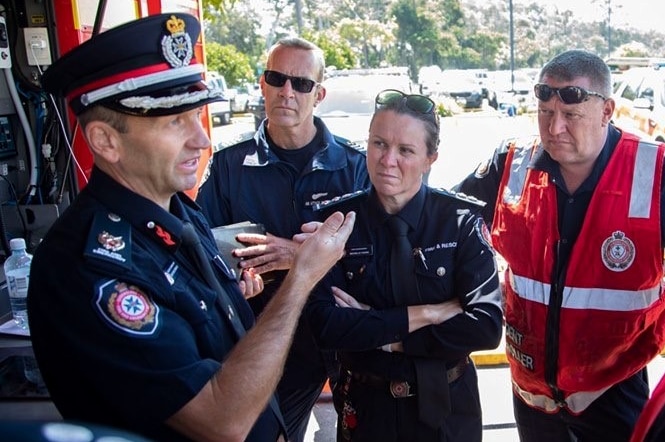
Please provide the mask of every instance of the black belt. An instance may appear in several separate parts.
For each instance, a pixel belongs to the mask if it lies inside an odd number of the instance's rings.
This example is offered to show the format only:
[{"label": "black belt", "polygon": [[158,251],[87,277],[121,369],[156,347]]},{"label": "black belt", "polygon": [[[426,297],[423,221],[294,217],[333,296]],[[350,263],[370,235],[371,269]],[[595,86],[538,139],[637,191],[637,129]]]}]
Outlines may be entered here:
[{"label": "black belt", "polygon": [[[411,397],[416,395],[416,386],[414,382],[388,380],[380,376],[364,373],[352,372],[347,370],[347,373],[351,378],[359,383],[379,389],[387,389],[394,398],[402,398]],[[469,357],[461,359],[455,366],[447,369],[447,379],[448,383],[452,383],[461,377],[464,373],[469,363]]]}]

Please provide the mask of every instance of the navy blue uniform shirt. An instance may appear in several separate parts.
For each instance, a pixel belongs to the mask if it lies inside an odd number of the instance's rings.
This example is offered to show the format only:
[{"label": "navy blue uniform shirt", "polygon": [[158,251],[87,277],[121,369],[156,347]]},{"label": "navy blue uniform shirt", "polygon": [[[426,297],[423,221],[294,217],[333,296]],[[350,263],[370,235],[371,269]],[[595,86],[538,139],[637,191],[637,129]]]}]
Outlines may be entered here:
[{"label": "navy blue uniform shirt", "polygon": [[[307,303],[305,313],[316,338],[322,348],[339,349],[344,369],[377,375],[389,379],[415,381],[413,358],[434,358],[454,364],[473,351],[494,348],[500,343],[502,320],[501,297],[493,251],[487,240],[487,232],[483,221],[478,215],[478,205],[447,192],[433,189],[423,185],[418,193],[398,214],[411,228],[408,237],[414,249],[415,270],[418,288],[408,295],[410,305],[435,304],[457,298],[465,312],[439,325],[426,327],[408,334],[407,305],[395,306],[387,276],[392,237],[385,222],[388,216],[380,205],[373,190],[349,197],[324,209],[325,213],[336,210],[357,212],[356,223],[346,246],[346,254],[318,286]],[[361,303],[371,306],[370,310],[337,307],[330,289],[332,285],[339,287]],[[379,349],[384,344],[403,341],[404,352],[386,352]]]},{"label": "navy blue uniform shirt", "polygon": [[[119,184],[98,169],[94,169],[89,183],[63,215],[58,219],[35,252],[28,295],[28,306],[33,346],[51,397],[64,418],[91,422],[129,430],[159,441],[186,440],[163,422],[190,401],[214,375],[238,339],[225,312],[220,307],[216,292],[206,284],[181,243],[183,221],[190,221],[195,227],[220,283],[225,288],[246,330],[253,324],[253,314],[242,296],[232,275],[219,258],[207,223],[196,206],[185,194],[172,197],[170,213]],[[248,440],[263,441],[276,439],[280,431],[278,418],[268,409],[261,415]]]},{"label": "navy blue uniform shirt", "polygon": [[[268,232],[279,237],[290,239],[295,234],[301,232],[301,224],[320,218],[313,210],[313,204],[362,189],[367,189],[370,184],[366,167],[365,155],[343,139],[333,136],[318,117],[313,117],[317,130],[317,139],[321,140],[321,145],[317,146],[311,159],[302,170],[297,170],[291,163],[281,160],[269,144],[265,122],[261,126],[253,138],[216,152],[213,157],[209,176],[200,189],[197,200],[212,227],[246,221],[262,223]],[[304,321],[300,321],[288,359],[283,383],[324,382],[327,375],[322,358],[316,356],[317,349]],[[249,300],[257,315],[277,289],[286,272],[281,270],[273,282],[267,284],[264,292]]]}]

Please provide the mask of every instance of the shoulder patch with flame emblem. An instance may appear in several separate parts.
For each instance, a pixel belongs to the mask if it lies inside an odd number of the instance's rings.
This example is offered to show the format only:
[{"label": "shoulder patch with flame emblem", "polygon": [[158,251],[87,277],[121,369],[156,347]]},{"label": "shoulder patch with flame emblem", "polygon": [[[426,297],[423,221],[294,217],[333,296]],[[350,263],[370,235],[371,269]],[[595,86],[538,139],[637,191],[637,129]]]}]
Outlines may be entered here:
[{"label": "shoulder patch with flame emblem", "polygon": [[95,305],[103,320],[114,329],[123,333],[138,337],[146,337],[154,335],[158,330],[160,325],[159,316],[160,309],[147,294],[137,287],[114,279],[103,281],[97,288],[97,293],[95,301]]}]

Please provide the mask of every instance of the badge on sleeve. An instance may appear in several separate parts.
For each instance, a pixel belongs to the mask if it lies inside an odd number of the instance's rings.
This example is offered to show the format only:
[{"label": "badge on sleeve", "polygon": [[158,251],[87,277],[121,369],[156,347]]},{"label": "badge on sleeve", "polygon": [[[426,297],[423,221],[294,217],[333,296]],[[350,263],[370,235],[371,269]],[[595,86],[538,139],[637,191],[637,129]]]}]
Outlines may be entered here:
[{"label": "badge on sleeve", "polygon": [[114,279],[105,281],[98,286],[95,305],[102,317],[112,328],[133,336],[149,336],[154,335],[159,326],[159,307],[138,287]]}]

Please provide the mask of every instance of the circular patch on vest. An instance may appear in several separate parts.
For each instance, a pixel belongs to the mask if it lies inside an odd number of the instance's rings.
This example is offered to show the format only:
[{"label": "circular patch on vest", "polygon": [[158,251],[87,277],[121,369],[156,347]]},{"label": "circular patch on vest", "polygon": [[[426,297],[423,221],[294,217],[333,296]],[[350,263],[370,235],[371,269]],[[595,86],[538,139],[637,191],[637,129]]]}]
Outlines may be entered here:
[{"label": "circular patch on vest", "polygon": [[635,255],[635,245],[622,231],[616,231],[602,243],[601,249],[601,258],[605,266],[610,270],[616,272],[622,272],[632,265]]}]

